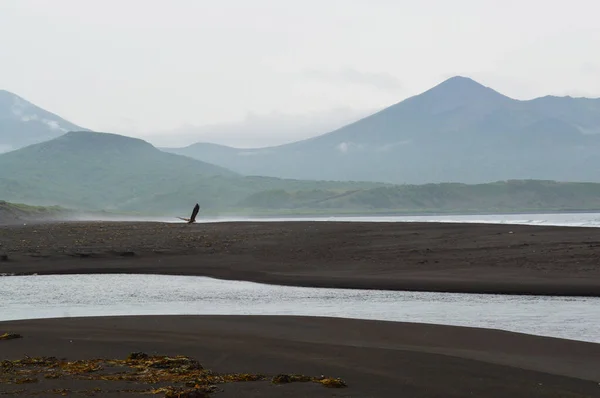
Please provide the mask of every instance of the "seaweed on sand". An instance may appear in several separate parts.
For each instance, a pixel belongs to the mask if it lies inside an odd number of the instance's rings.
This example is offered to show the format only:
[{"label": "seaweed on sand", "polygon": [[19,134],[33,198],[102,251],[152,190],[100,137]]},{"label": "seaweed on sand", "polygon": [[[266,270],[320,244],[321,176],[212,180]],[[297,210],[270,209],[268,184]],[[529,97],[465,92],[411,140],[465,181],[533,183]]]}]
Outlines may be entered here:
[{"label": "seaweed on sand", "polygon": [[314,382],[319,383],[326,387],[333,388],[342,388],[347,386],[344,381],[338,378],[331,378],[322,376],[318,377],[311,377],[303,375],[294,375],[280,374],[273,377],[270,381],[274,384],[284,384],[296,382]]},{"label": "seaweed on sand", "polygon": [[54,357],[26,358],[17,360],[5,360],[0,362],[0,383],[17,384],[37,382],[38,378],[116,381],[129,381],[148,385],[147,394],[163,394],[167,398],[173,397],[186,398],[208,397],[210,393],[216,392],[220,384],[237,382],[270,381],[274,384],[298,382],[314,382],[330,388],[341,388],[347,385],[340,379],[299,375],[283,375],[269,376],[261,374],[241,373],[216,373],[203,367],[197,360],[184,356],[151,356],[144,353],[137,352],[131,354],[124,359],[87,359],[71,361],[61,360]]},{"label": "seaweed on sand", "polygon": [[0,340],[7,340],[18,339],[23,337],[22,335],[15,333],[11,333],[7,332],[3,334],[0,334]]}]

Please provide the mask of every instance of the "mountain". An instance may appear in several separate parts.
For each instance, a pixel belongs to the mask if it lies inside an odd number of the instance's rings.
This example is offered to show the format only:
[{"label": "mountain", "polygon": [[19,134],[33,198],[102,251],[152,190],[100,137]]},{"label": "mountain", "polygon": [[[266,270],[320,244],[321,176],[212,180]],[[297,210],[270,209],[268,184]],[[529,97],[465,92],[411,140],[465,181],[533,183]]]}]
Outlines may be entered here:
[{"label": "mountain", "polygon": [[[600,184],[586,183],[560,183],[549,181],[506,181],[477,185],[451,184],[398,185],[360,182],[307,181],[254,176],[243,176],[227,169],[187,157],[163,152],[143,140],[107,133],[78,131],[67,133],[57,138],[0,155],[0,224],[47,220],[85,213],[100,214],[115,213],[136,215],[187,216],[195,203],[201,203],[202,215],[226,212],[238,214],[351,214],[388,213],[512,211],[600,210]],[[12,204],[6,202],[25,203],[43,208]]]},{"label": "mountain", "polygon": [[261,191],[277,189],[306,190],[321,188],[330,190],[335,194],[353,189],[371,188],[382,185],[370,183],[346,183],[303,181],[290,181],[273,178],[255,177],[244,177],[227,169],[187,157],[161,151],[144,140],[107,133],[79,131],[67,133],[57,138],[0,155],[0,200],[38,205],[57,205],[76,210],[99,210],[187,215],[196,202],[200,202],[203,209],[213,209],[235,206],[246,197]]},{"label": "mountain", "polygon": [[303,179],[354,180],[415,184],[445,182],[477,183],[515,179],[530,179],[576,181],[600,181],[600,104],[600,99],[547,96],[525,101],[512,99],[467,77],[458,76],[449,79],[422,93],[393,105],[367,117],[321,136],[284,145],[253,149],[242,149],[199,143],[183,148],[172,148],[164,150],[217,164],[244,174]]},{"label": "mountain", "polygon": [[69,131],[80,131],[85,129],[67,121],[54,114],[44,110],[16,95],[4,90],[0,90],[0,153],[5,152],[58,137]]},{"label": "mountain", "polygon": [[64,134],[57,138],[0,155],[0,187],[1,199],[36,204],[57,204],[76,207],[100,208],[122,206],[128,203],[134,204],[159,193],[166,193],[184,186],[217,176],[236,176],[237,174],[221,167],[178,155],[162,152],[143,140],[107,133],[78,131]]}]

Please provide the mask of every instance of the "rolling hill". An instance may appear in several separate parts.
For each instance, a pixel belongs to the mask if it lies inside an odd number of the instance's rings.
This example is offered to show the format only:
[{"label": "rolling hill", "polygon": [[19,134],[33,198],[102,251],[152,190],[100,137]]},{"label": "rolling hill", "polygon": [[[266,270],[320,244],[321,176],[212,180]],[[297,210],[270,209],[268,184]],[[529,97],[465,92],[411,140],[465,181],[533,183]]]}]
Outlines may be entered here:
[{"label": "rolling hill", "polygon": [[242,202],[247,208],[296,212],[309,210],[323,214],[332,213],[402,213],[406,214],[425,213],[460,213],[465,214],[488,213],[504,213],[580,211],[600,211],[600,183],[590,183],[562,182],[538,180],[511,180],[480,184],[440,183],[436,184],[386,186],[350,191],[336,195],[331,192],[320,190],[293,192],[281,190],[275,190],[251,195]]},{"label": "rolling hill", "polygon": [[79,131],[67,133],[57,138],[0,155],[0,200],[44,206],[57,205],[77,210],[97,210],[171,214],[187,214],[195,202],[200,202],[206,209],[220,209],[235,206],[246,197],[264,190],[281,189],[299,190],[326,189],[336,193],[359,189],[376,187],[383,184],[360,183],[298,181],[259,177],[245,177],[227,169],[187,157],[160,151],[146,141],[109,133]]},{"label": "rolling hill", "polygon": [[109,213],[172,216],[187,215],[194,203],[200,202],[204,214],[233,213],[239,215],[248,214],[359,214],[382,213],[450,213],[596,210],[600,209],[600,183],[565,183],[549,181],[505,181],[476,185],[454,184],[396,185],[366,182],[311,181],[240,175],[227,169],[183,156],[163,152],[143,140],[107,133],[85,132],[71,132],[52,140],[0,155],[0,200],[39,206],[55,206],[42,209],[2,202],[0,214],[3,223],[47,219],[61,209],[62,215],[87,213],[110,215]]},{"label": "rolling hill", "polygon": [[105,208],[134,207],[137,202],[143,202],[154,195],[178,189],[182,186],[197,183],[201,179],[209,179],[215,176],[236,176],[237,174],[226,169],[200,161],[160,151],[145,141],[114,134],[78,131],[64,134],[57,138],[0,155],[0,191],[4,199],[34,204],[59,204],[68,207]]},{"label": "rolling hill", "polygon": [[0,225],[7,225],[25,223],[31,220],[35,220],[37,222],[44,220],[52,220],[65,214],[68,210],[58,207],[40,207],[27,205],[19,203],[9,203],[0,199]]},{"label": "rolling hill", "polygon": [[[0,155],[0,200],[39,206],[62,206],[72,212],[105,212],[171,215],[187,215],[194,203],[199,202],[206,213],[277,214],[454,213],[600,210],[600,185],[583,181],[600,181],[600,100],[563,97],[545,97],[527,101],[514,100],[469,79],[457,77],[449,80],[425,92],[328,134],[290,144],[260,149],[236,149],[216,144],[198,144],[181,149],[160,150],[145,141],[120,135],[83,130],[37,108],[29,114],[1,104],[0,122],[22,114],[25,125],[50,128],[56,137]],[[2,217],[19,221],[27,214],[37,217],[47,216],[46,211],[2,202]],[[26,139],[43,140],[47,131],[32,129]],[[64,133],[67,127],[77,130]]]},{"label": "rolling hill", "polygon": [[0,90],[0,153],[20,148],[29,145],[49,140],[60,136],[70,131],[81,131],[86,129],[75,125],[50,112],[42,109],[11,92]]},{"label": "rolling hill", "polygon": [[423,93],[407,99],[363,119],[321,136],[280,146],[251,149],[239,149],[211,144],[199,143],[183,148],[164,148],[164,150],[217,164],[246,175],[259,175],[286,178],[321,180],[355,180],[415,184],[443,182],[478,183],[514,179],[531,179],[573,181],[600,181],[600,111],[600,99],[549,96],[523,101],[512,99],[465,77],[453,77]]}]

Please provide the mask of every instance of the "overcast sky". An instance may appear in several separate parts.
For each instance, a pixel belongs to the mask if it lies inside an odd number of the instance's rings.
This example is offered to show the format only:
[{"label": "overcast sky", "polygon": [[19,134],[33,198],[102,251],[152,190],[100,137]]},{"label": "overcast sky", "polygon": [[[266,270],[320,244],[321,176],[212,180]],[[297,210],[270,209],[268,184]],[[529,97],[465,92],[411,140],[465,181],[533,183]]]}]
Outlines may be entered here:
[{"label": "overcast sky", "polygon": [[152,131],[174,129],[186,125],[203,125],[244,120],[248,114],[268,115],[274,113],[301,115],[347,109],[358,111],[382,108],[421,92],[453,75],[468,76],[513,98],[526,99],[547,94],[600,97],[600,0],[298,0],[158,0],[0,0],[0,86],[81,126],[100,131],[120,132],[142,137]]}]

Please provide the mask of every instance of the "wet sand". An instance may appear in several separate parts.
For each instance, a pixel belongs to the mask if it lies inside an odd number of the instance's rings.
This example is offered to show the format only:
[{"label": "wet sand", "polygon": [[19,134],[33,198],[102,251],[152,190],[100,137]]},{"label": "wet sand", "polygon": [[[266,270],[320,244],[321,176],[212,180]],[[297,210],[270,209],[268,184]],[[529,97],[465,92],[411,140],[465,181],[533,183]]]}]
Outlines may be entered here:
[{"label": "wet sand", "polygon": [[[483,329],[403,323],[325,318],[269,316],[144,316],[135,317],[77,318],[0,322],[0,329],[20,333],[24,338],[0,342],[0,360],[13,360],[25,357],[55,356],[69,360],[101,358],[124,358],[132,352],[143,352],[152,355],[186,355],[198,360],[204,367],[220,373],[261,373],[271,376],[283,373],[340,378],[347,384],[346,388],[328,388],[312,382],[275,385],[268,381],[255,381],[221,384],[217,386],[221,391],[210,396],[223,397],[548,397],[600,397],[600,345],[595,344]],[[123,381],[85,381],[76,376],[42,379],[26,385],[0,384],[0,392],[5,393],[26,388],[28,396],[54,388],[65,388],[82,391],[68,396],[86,396],[83,391],[101,388],[94,396],[135,396],[117,391],[149,389],[146,384]]]},{"label": "wet sand", "polygon": [[[145,273],[210,276],[221,278],[303,286],[465,292],[571,295],[600,295],[600,229],[477,224],[300,222],[178,224],[115,222],[74,222],[0,227],[0,273],[31,274],[100,273]],[[75,318],[0,322],[0,335],[4,332],[20,333],[24,338],[0,341],[0,360],[16,360],[28,357],[53,356],[71,361],[99,358],[125,359],[131,352],[144,352],[150,355],[185,355],[198,360],[204,367],[218,373],[263,373],[265,380],[222,384],[212,396],[235,397],[600,397],[600,345],[492,330],[432,325],[325,318],[270,316],[147,316],[131,317]],[[50,396],[69,388],[68,396],[133,396],[166,384],[96,379],[95,372],[51,378],[40,377],[29,384],[0,383],[0,396]],[[274,385],[269,378],[280,373],[342,378],[347,388],[327,388],[313,381]],[[7,365],[0,369],[0,379],[10,380],[14,375]]]},{"label": "wet sand", "polygon": [[477,224],[425,223],[299,222],[244,222],[181,224],[142,222],[76,222],[0,227],[0,264],[0,273],[33,274],[100,273],[150,273],[209,276],[219,278],[298,286],[487,293],[600,296],[600,228],[589,228]]}]

